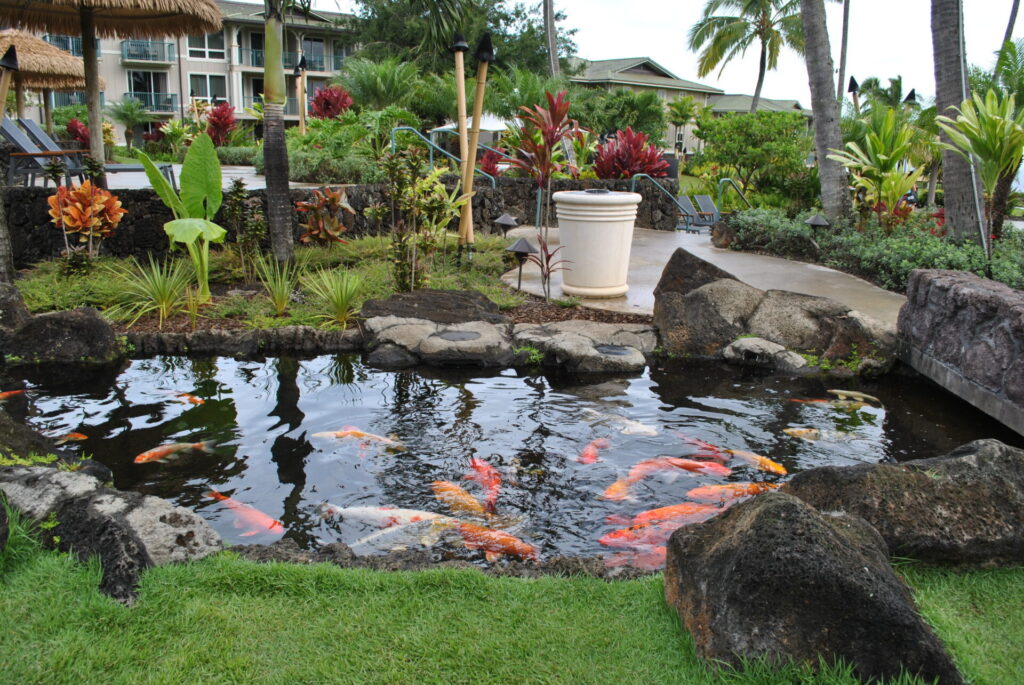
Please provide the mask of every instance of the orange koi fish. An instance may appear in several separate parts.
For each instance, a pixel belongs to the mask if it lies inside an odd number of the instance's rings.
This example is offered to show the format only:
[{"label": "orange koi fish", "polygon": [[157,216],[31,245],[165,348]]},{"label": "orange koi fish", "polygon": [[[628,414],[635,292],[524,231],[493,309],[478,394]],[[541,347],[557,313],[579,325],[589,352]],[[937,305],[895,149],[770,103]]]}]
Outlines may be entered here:
[{"label": "orange koi fish", "polygon": [[88,439],[88,436],[79,432],[71,432],[55,438],[55,444],[58,445],[73,441],[83,441]]},{"label": "orange koi fish", "polygon": [[637,482],[653,472],[679,469],[691,472],[719,476],[727,476],[731,473],[731,469],[715,462],[700,461],[688,459],[662,456],[653,459],[643,460],[632,467],[626,480],[631,484]]},{"label": "orange koi fish", "polygon": [[135,456],[134,463],[139,464],[164,460],[178,455],[183,452],[190,450],[202,451],[208,454],[212,453],[212,443],[208,442],[200,442],[196,443],[176,443],[164,445],[147,451]]},{"label": "orange koi fish", "polygon": [[710,518],[723,510],[719,507],[708,504],[698,504],[690,502],[653,509],[642,512],[634,517],[632,523],[635,526],[647,523],[658,523],[670,520],[674,521],[679,520],[685,524],[701,522]]},{"label": "orange koi fish", "polygon": [[485,491],[485,498],[484,502],[486,511],[492,514],[496,513],[496,503],[501,487],[501,477],[498,471],[486,461],[472,456],[469,462],[472,472],[464,475],[464,479],[476,481]]},{"label": "orange koi fish", "polygon": [[827,404],[832,401],[828,399],[808,399],[790,398],[789,401],[797,403],[814,403],[816,404],[820,403]]},{"label": "orange koi fish", "polygon": [[445,504],[456,513],[462,513],[481,518],[485,516],[484,506],[472,495],[457,484],[447,481],[433,481],[432,488],[436,499]]},{"label": "orange koi fish", "polygon": [[780,464],[760,455],[750,452],[742,450],[736,450],[728,449],[727,452],[735,458],[763,471],[780,475],[785,475],[788,473],[785,467]]},{"label": "orange koi fish", "polygon": [[730,459],[725,450],[717,446],[698,439],[687,436],[679,432],[674,433],[685,442],[697,448],[697,450],[694,455],[707,457],[718,461],[724,463]]},{"label": "orange koi fish", "polygon": [[631,566],[643,570],[655,571],[664,567],[666,562],[667,550],[666,546],[643,546],[636,549],[614,553],[605,558],[604,563],[605,567],[610,568],[620,566]]},{"label": "orange koi fish", "polygon": [[769,490],[780,487],[780,484],[768,483],[731,483],[727,484],[702,486],[692,489],[686,493],[687,498],[703,502],[725,502],[732,499],[743,498],[760,494]]},{"label": "orange koi fish", "polygon": [[655,522],[648,522],[609,532],[597,540],[600,544],[611,547],[635,547],[663,545],[674,531],[687,524],[683,519],[670,519],[665,521]]},{"label": "orange koi fish", "polygon": [[24,394],[27,390],[22,389],[18,390],[13,390],[2,392],[0,392],[0,402],[5,401],[11,397],[18,396]]},{"label": "orange koi fish", "polygon": [[611,442],[606,438],[600,438],[590,441],[577,458],[578,463],[589,464],[594,463],[599,460],[599,450],[608,448]]},{"label": "orange koi fish", "polygon": [[205,496],[222,502],[235,512],[235,528],[247,528],[246,532],[240,533],[244,537],[251,536],[261,532],[268,532],[281,535],[284,531],[284,527],[281,522],[254,508],[211,489]]},{"label": "orange koi fish", "polygon": [[487,528],[469,523],[464,523],[459,526],[459,531],[463,538],[468,549],[484,549],[486,560],[492,563],[500,559],[502,555],[506,554],[538,562],[539,558],[535,547],[506,532]]},{"label": "orange koi fish", "polygon": [[603,499],[614,501],[620,501],[626,499],[630,496],[630,482],[625,479],[619,479],[606,488],[602,495]]},{"label": "orange koi fish", "polygon": [[177,398],[181,398],[184,402],[189,403],[195,405],[201,405],[205,403],[205,400],[189,393],[179,393],[174,396]]},{"label": "orange koi fish", "polygon": [[403,445],[396,439],[382,436],[362,431],[354,426],[345,426],[339,431],[331,431],[314,433],[311,437],[320,438],[335,438],[339,439],[352,438],[367,442],[375,442],[386,445],[396,447],[400,447]]}]

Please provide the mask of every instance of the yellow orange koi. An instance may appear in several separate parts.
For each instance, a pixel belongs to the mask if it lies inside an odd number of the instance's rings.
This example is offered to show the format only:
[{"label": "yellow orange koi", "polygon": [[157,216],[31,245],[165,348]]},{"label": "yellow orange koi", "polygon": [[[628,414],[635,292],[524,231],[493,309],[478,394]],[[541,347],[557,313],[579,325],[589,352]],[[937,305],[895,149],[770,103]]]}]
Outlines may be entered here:
[{"label": "yellow orange koi", "polygon": [[506,554],[533,561],[540,561],[536,548],[520,539],[506,532],[487,528],[469,523],[464,523],[459,526],[459,531],[463,538],[468,549],[484,549],[486,560],[493,563]]},{"label": "yellow orange koi", "polygon": [[147,451],[135,456],[134,463],[139,464],[157,461],[161,461],[172,457],[189,450],[195,450],[207,453],[212,453],[212,444],[208,442],[200,442],[196,443],[176,443],[164,445]]},{"label": "yellow orange koi", "polygon": [[785,467],[780,464],[765,457],[748,451],[728,449],[726,452],[738,459],[754,467],[767,472],[785,476],[788,473]]},{"label": "yellow orange koi", "polygon": [[483,505],[472,495],[458,485],[449,481],[433,481],[432,488],[436,499],[445,504],[455,513],[462,513],[481,518],[485,518],[485,510]]},{"label": "yellow orange koi", "polygon": [[763,483],[734,483],[702,486],[689,490],[686,494],[687,498],[703,502],[724,502],[734,499],[757,495],[780,486],[779,484]]}]

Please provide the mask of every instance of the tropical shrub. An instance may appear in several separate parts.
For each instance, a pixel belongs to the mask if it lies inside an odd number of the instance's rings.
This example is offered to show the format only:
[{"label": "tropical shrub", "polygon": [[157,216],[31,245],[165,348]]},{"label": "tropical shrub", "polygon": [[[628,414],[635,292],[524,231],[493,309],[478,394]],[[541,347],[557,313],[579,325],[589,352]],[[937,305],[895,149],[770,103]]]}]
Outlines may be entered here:
[{"label": "tropical shrub", "polygon": [[[138,126],[155,121],[155,116],[149,112],[140,100],[132,98],[127,98],[121,101],[113,103],[107,106],[106,111],[107,116],[123,126],[126,145],[130,151],[133,145],[134,129]],[[109,143],[104,139],[104,144],[113,144],[113,132],[111,129],[111,139]]]},{"label": "tropical shrub", "polygon": [[259,154],[260,148],[254,146],[250,147],[237,147],[224,146],[215,148],[218,159],[222,165],[229,166],[250,166],[254,164],[254,161]]},{"label": "tropical shrub", "polygon": [[581,126],[591,130],[598,134],[606,135],[627,127],[646,134],[654,141],[660,141],[665,134],[666,124],[664,104],[654,91],[635,92],[624,87],[610,91],[594,90],[584,93],[575,94],[573,114],[578,120]]},{"label": "tropical shrub", "polygon": [[309,115],[313,118],[322,119],[333,118],[345,112],[352,106],[353,102],[351,95],[343,88],[335,84],[321,89],[317,89],[312,100]]},{"label": "tropical shrub", "polygon": [[287,311],[291,296],[300,280],[302,273],[301,267],[296,262],[279,262],[272,258],[268,259],[261,253],[257,258],[255,264],[257,276],[264,287],[271,302],[276,316],[280,317]]},{"label": "tropical shrub", "polygon": [[418,68],[410,62],[402,62],[395,58],[390,58],[377,62],[359,58],[346,59],[341,73],[335,81],[346,90],[359,107],[374,110],[381,110],[392,106],[405,107],[414,95],[416,82],[419,74]]},{"label": "tropical shrub", "polygon": [[51,115],[55,131],[66,131],[68,123],[72,118],[81,121],[88,119],[88,113],[86,105],[83,104],[79,105],[68,105],[54,108]]},{"label": "tropical shrub", "polygon": [[313,272],[305,275],[301,278],[302,286],[323,306],[327,308],[328,313],[317,316],[344,329],[357,312],[356,303],[362,284],[361,278],[358,274],[345,271],[320,268]]},{"label": "tropical shrub", "polygon": [[266,221],[260,196],[250,197],[243,179],[236,178],[224,196],[223,212],[228,227],[234,235],[234,241],[238,253],[243,280],[247,283],[255,282],[255,261],[260,253],[260,246],[266,235]]},{"label": "tropical shrub", "polygon": [[655,177],[666,177],[669,165],[655,145],[648,143],[649,137],[641,132],[635,132],[628,126],[624,131],[619,129],[614,137],[603,144],[598,144],[596,148],[595,172],[600,179],[613,179],[630,178],[636,174],[643,173]]},{"label": "tropical shrub", "polygon": [[356,213],[348,202],[344,187],[333,189],[325,187],[321,190],[314,190],[312,200],[295,202],[296,211],[305,214],[305,221],[299,224],[306,232],[298,239],[302,243],[315,242],[326,245],[346,242],[339,236],[348,229],[343,222],[343,212]]},{"label": "tropical shrub", "polygon": [[77,118],[71,118],[66,125],[67,132],[70,139],[88,148],[90,144],[89,138],[90,134],[88,127]]},{"label": "tropical shrub", "polygon": [[117,196],[102,188],[94,186],[91,181],[87,180],[80,185],[69,189],[64,186],[58,186],[55,194],[48,198],[49,213],[52,223],[66,234],[78,234],[80,243],[86,243],[88,256],[95,256],[99,249],[101,242],[115,233],[117,227],[127,210],[123,209]]},{"label": "tropical shrub", "polygon": [[734,178],[744,191],[762,185],[768,176],[791,175],[803,169],[806,159],[812,148],[805,118],[798,113],[760,111],[753,114],[741,113],[727,114],[721,117],[699,116],[695,135],[705,142],[702,158],[705,164],[730,167],[735,171]]},{"label": "tropical shrub", "polygon": [[227,144],[230,133],[237,127],[237,121],[234,115],[234,107],[225,101],[219,103],[208,111],[206,118],[207,127],[205,132],[209,135],[215,146],[219,147]]},{"label": "tropical shrub", "polygon": [[480,159],[479,167],[483,172],[495,177],[502,175],[502,169],[498,166],[500,162],[506,159],[503,149],[499,147],[493,150],[489,149],[484,152]]},{"label": "tropical shrub", "polygon": [[104,311],[104,315],[115,320],[123,320],[129,328],[142,316],[154,312],[158,314],[158,327],[162,328],[164,322],[181,308],[187,290],[193,278],[186,263],[179,260],[170,260],[158,264],[150,254],[148,266],[144,267],[133,258],[130,266],[119,264],[108,267],[110,275],[120,283],[120,294],[116,305]]}]

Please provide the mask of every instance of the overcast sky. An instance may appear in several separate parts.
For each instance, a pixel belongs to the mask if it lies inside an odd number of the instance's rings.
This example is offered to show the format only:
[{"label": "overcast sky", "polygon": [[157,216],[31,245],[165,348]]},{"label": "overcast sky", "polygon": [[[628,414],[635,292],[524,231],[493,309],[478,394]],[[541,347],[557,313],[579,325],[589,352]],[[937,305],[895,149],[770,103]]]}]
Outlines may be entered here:
[{"label": "overcast sky", "polygon": [[[758,48],[753,45],[742,60],[730,62],[719,78],[717,71],[699,80],[696,76],[697,56],[686,48],[689,28],[699,19],[704,0],[555,0],[556,9],[566,14],[565,26],[579,29],[575,38],[581,58],[600,59],[647,56],[682,78],[720,87],[727,92],[752,94],[756,84]],[[850,37],[847,72],[859,80],[876,75],[885,85],[888,77],[903,75],[904,93],[915,87],[919,95],[934,96],[929,0],[851,0]],[[989,67],[1005,29],[1012,0],[964,0],[968,62]],[[811,106],[806,71],[802,60],[787,49],[782,52],[777,70],[767,73],[763,90],[766,97],[800,100],[805,107]],[[826,1],[830,40],[837,69],[843,5]],[[314,0],[315,6],[327,10],[353,11],[355,3],[350,0]],[[1019,18],[1013,38],[1024,37],[1024,17]]]}]

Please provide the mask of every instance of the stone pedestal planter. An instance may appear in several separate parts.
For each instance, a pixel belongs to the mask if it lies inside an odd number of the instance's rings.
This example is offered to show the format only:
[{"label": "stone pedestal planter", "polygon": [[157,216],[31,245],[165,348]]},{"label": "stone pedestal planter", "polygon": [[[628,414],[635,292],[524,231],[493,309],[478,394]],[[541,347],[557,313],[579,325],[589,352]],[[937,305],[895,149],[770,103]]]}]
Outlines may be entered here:
[{"label": "stone pedestal planter", "polygon": [[569,262],[563,274],[562,290],[564,294],[592,298],[607,298],[623,296],[628,290],[627,278],[634,223],[641,195],[636,193],[614,192],[601,189],[583,191],[564,191],[555,193],[553,197],[556,204],[562,250],[561,257]]}]

